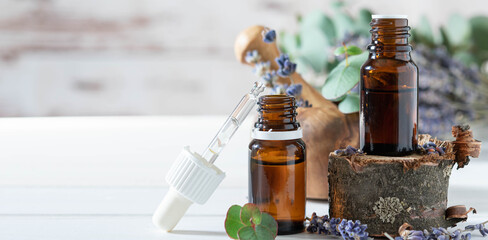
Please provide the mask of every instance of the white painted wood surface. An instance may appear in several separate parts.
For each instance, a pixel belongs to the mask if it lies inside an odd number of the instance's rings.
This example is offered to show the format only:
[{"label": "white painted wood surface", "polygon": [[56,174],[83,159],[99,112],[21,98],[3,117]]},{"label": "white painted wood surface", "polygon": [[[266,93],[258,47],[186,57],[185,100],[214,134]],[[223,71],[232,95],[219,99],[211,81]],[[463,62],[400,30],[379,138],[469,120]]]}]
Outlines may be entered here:
[{"label": "white painted wood surface", "polygon": [[[118,239],[227,239],[223,226],[226,210],[233,204],[243,204],[247,202],[247,146],[252,117],[244,123],[216,163],[228,175],[221,186],[205,205],[193,205],[172,233],[162,233],[151,224],[152,213],[168,189],[163,179],[169,166],[184,145],[191,145],[194,150],[201,151],[225,120],[225,116],[206,116],[176,117],[115,117],[5,118],[0,120],[0,240],[21,239]],[[466,168],[452,172],[449,196],[449,205],[464,204],[478,209],[478,214],[470,216],[468,223],[478,223],[488,219],[488,148],[484,145],[480,159],[474,159]],[[326,202],[309,201],[307,205],[307,216],[315,211],[322,215],[328,212]],[[305,234],[282,236],[278,239],[322,239],[323,236]],[[487,135],[477,137],[486,141]],[[480,133],[487,133],[481,128]]]},{"label": "white painted wood surface", "polygon": [[[234,0],[230,1],[216,0],[85,0],[79,1],[47,0],[0,0],[0,99],[0,116],[66,116],[184,114],[225,114],[251,85],[256,78],[249,67],[241,65],[235,60],[233,48],[236,35],[248,26],[259,24],[290,32],[297,31],[296,16],[319,10],[332,15],[331,0],[322,1],[312,0]],[[349,12],[354,16],[360,8],[368,7],[378,14],[393,13],[408,14],[411,26],[417,26],[422,15],[426,15],[435,27],[445,24],[450,13],[458,12],[464,16],[488,13],[487,1],[483,0],[470,0],[468,5],[456,0],[417,0],[401,1],[381,0],[369,1],[347,0]]]}]

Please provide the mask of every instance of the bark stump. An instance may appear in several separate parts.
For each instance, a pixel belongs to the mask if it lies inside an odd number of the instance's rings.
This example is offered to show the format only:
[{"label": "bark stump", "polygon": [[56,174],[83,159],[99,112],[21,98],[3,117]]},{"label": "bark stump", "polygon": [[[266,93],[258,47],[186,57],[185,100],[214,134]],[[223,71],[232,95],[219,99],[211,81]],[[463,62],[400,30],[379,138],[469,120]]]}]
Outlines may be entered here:
[{"label": "bark stump", "polygon": [[405,157],[391,157],[360,155],[346,156],[340,156],[331,152],[329,160],[328,178],[330,186],[329,191],[330,204],[329,211],[330,217],[352,220],[358,220],[368,225],[368,231],[371,236],[382,236],[384,232],[396,234],[400,226],[405,222],[410,224],[416,229],[421,229],[433,227],[447,227],[455,225],[457,220],[446,220],[445,213],[447,206],[449,179],[454,162],[452,153],[446,158],[422,155],[413,155]]}]

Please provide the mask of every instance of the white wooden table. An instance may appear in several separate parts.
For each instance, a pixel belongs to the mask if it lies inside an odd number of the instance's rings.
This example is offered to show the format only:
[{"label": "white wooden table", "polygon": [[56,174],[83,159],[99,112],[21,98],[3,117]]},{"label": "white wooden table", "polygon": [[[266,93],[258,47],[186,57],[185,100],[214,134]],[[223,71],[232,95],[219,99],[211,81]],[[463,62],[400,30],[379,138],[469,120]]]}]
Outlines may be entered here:
[{"label": "white wooden table", "polygon": [[[250,118],[242,126],[216,163],[228,176],[206,205],[193,205],[172,233],[164,233],[151,224],[152,213],[168,189],[164,179],[167,170],[183,146],[190,145],[193,150],[201,151],[214,135],[224,120],[225,116],[181,116],[177,117],[83,117],[0,119],[0,240],[41,239],[117,239],[227,239],[224,229],[225,212],[233,204],[243,204],[247,202],[247,147],[251,125]],[[474,159],[466,168],[452,172],[449,196],[449,205],[464,204],[478,209],[478,214],[470,216],[468,223],[473,224],[488,220],[488,149],[485,143],[480,159]],[[325,202],[309,201],[307,205],[307,216],[315,211],[319,214],[326,214],[329,208]],[[279,239],[323,239],[323,236],[302,233],[298,235],[280,236]],[[487,141],[488,137],[485,130],[476,138]],[[479,232],[473,235],[479,237]]]}]

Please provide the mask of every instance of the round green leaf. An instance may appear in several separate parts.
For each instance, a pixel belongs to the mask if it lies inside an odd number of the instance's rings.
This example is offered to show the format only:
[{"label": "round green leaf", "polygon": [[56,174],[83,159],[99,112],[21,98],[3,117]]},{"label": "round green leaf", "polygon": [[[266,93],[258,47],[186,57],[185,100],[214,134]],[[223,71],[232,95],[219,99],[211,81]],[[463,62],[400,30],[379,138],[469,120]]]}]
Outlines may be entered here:
[{"label": "round green leaf", "polygon": [[451,46],[459,47],[463,47],[469,44],[469,42],[468,41],[471,35],[471,27],[467,19],[462,16],[458,14],[452,14],[448,20],[448,22],[447,26],[445,29],[447,38]]},{"label": "round green leaf", "polygon": [[256,225],[254,230],[251,226],[247,226],[240,229],[238,233],[239,239],[244,240],[273,240],[275,237],[268,229],[260,225]]},{"label": "round green leaf", "polygon": [[248,203],[243,206],[240,212],[240,219],[244,225],[250,226],[254,223],[255,224],[260,224],[261,222],[261,215],[262,215],[258,207],[252,203]]},{"label": "round green leaf", "polygon": [[470,21],[472,32],[472,38],[474,45],[475,50],[474,53],[476,55],[479,65],[488,59],[488,17],[484,16],[477,16],[470,19]]},{"label": "round green leaf", "polygon": [[347,46],[346,49],[347,47],[346,53],[351,56],[356,55],[358,55],[362,53],[363,52],[359,47],[355,46]]},{"label": "round green leaf", "polygon": [[301,43],[300,52],[300,56],[305,58],[311,65],[315,72],[322,72],[325,67],[327,63],[327,52],[329,47],[329,43],[327,39],[323,33],[318,29],[310,29],[306,31],[301,31],[300,35]]},{"label": "round green leaf", "polygon": [[336,99],[328,99],[334,102],[340,102],[344,100],[346,98],[347,94],[343,95]]},{"label": "round green leaf", "polygon": [[322,94],[325,98],[330,99],[336,99],[344,95],[350,90],[359,82],[360,78],[360,69],[368,57],[369,52],[363,52],[362,54],[348,57],[348,61],[349,65],[346,67],[346,60],[343,61],[331,71],[322,89]]},{"label": "round green leaf", "polygon": [[277,223],[273,217],[270,214],[266,213],[262,213],[262,218],[260,226],[267,228],[273,235],[274,236],[278,235],[277,234],[278,227]]},{"label": "round green leaf", "polygon": [[267,228],[262,225],[257,225],[255,229],[256,234],[259,240],[271,240],[275,239],[276,235],[277,234],[274,234]]},{"label": "round green leaf", "polygon": [[429,46],[434,46],[435,44],[434,35],[429,22],[428,18],[424,15],[421,18],[420,23],[417,27],[412,30],[412,34],[414,39],[419,43],[423,43]]},{"label": "round green leaf", "polygon": [[298,35],[293,34],[285,32],[281,32],[280,35],[279,41],[280,49],[284,52],[286,53],[292,58],[298,54],[299,44],[299,39]]},{"label": "round green leaf", "polygon": [[314,71],[312,65],[306,58],[302,57],[298,57],[291,60],[297,64],[297,66],[296,71],[301,74],[305,74],[306,73],[310,70]]},{"label": "round green leaf", "polygon": [[333,43],[335,41],[336,35],[335,28],[333,23],[332,20],[321,11],[320,10],[316,10],[311,12],[304,17],[303,17],[301,22],[300,23],[300,27],[301,31],[307,31],[311,29],[319,29],[327,38],[329,42],[329,43]]},{"label": "round green leaf", "polygon": [[259,240],[255,230],[250,226],[245,226],[238,231],[238,235],[239,239],[244,240]]},{"label": "round green leaf", "polygon": [[467,66],[471,66],[472,64],[476,64],[476,60],[474,56],[469,52],[467,51],[462,51],[462,50],[454,53],[453,58],[460,61],[461,62],[465,65]]},{"label": "round green leaf", "polygon": [[358,17],[356,21],[356,30],[358,33],[368,37],[370,36],[370,25],[369,25],[371,21],[372,12],[367,9],[361,9],[359,12]]},{"label": "round green leaf", "polygon": [[345,53],[345,48],[343,47],[339,47],[334,51],[334,54],[335,56],[339,56]]},{"label": "round green leaf", "polygon": [[338,104],[338,107],[341,112],[346,114],[351,113],[357,112],[359,111],[360,99],[359,95],[356,93],[350,93],[346,95],[345,99]]},{"label": "round green leaf", "polygon": [[345,37],[346,33],[351,33],[353,32],[355,28],[353,19],[350,16],[343,12],[336,12],[336,13],[333,19],[335,24],[336,30],[336,36],[338,39],[342,39]]},{"label": "round green leaf", "polygon": [[232,205],[229,209],[226,216],[225,222],[225,226],[226,232],[228,236],[234,239],[238,239],[238,230],[244,226],[244,225],[240,219],[241,206],[236,205]]}]

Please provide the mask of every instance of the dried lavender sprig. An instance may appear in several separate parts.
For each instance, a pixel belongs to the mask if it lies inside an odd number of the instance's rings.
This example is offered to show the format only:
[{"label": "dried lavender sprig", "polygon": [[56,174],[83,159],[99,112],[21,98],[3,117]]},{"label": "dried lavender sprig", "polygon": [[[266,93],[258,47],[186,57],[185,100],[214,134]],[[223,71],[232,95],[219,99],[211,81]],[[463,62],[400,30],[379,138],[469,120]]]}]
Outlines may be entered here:
[{"label": "dried lavender sprig", "polygon": [[444,228],[440,227],[441,228],[433,228],[430,232],[426,230],[422,231],[416,230],[405,230],[400,236],[393,238],[388,233],[384,233],[385,236],[391,240],[450,240],[448,239],[455,240],[471,240],[471,231],[479,230],[479,231],[483,237],[488,236],[488,230],[485,226],[488,222],[488,220],[479,224],[466,226],[464,230],[458,229],[452,232],[450,232]]},{"label": "dried lavender sprig", "polygon": [[344,149],[339,149],[334,151],[335,154],[341,156],[350,156],[356,154],[364,154],[361,149],[357,149],[349,145]]},{"label": "dried lavender sprig", "polygon": [[271,30],[267,28],[262,32],[263,37],[263,41],[266,43],[271,43],[275,41],[276,37],[276,32],[275,30]]},{"label": "dried lavender sprig", "polygon": [[446,148],[441,146],[437,146],[434,142],[428,141],[430,142],[427,142],[422,145],[418,145],[418,147],[419,153],[436,154],[436,153],[441,156],[445,154]]},{"label": "dried lavender sprig", "polygon": [[341,236],[345,240],[364,240],[368,239],[368,233],[366,232],[367,226],[366,224],[361,224],[359,220],[354,221],[345,219],[335,218],[329,218],[327,214],[319,218],[314,211],[311,218],[307,218],[310,224],[306,227],[307,232],[313,233],[317,232],[319,234],[324,233],[324,235],[330,235]]},{"label": "dried lavender sprig", "polygon": [[[297,64],[292,62],[287,54],[282,54],[277,58],[275,60],[279,67],[277,71],[271,69],[271,63],[268,61],[261,61],[261,56],[257,50],[247,51],[245,58],[246,62],[254,65],[253,71],[267,87],[271,88],[271,93],[276,94],[287,94],[295,97],[297,101],[297,106],[302,107],[312,107],[312,105],[306,100],[301,97],[301,94],[303,86],[300,84],[295,84],[292,75],[296,70]],[[270,44],[276,40],[276,31],[266,28],[262,31],[263,41]],[[291,85],[278,83],[278,77],[290,78]]]}]

